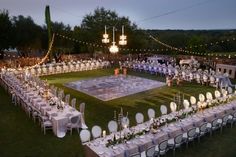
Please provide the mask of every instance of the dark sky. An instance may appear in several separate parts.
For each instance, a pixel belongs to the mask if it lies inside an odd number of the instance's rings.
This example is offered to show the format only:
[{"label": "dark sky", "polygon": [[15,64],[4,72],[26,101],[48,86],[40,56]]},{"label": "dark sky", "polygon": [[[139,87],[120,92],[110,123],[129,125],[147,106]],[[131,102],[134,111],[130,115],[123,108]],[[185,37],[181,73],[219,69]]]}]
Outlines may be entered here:
[{"label": "dark sky", "polygon": [[120,15],[129,17],[131,21],[136,23],[140,28],[151,29],[232,29],[236,29],[236,0],[0,0],[0,9],[7,9],[11,15],[17,15],[21,14],[25,16],[30,16],[34,19],[36,23],[41,25],[44,24],[44,13],[45,5],[49,4],[51,8],[51,17],[52,21],[61,21],[72,26],[79,25],[84,15],[92,12],[97,7],[104,7],[108,9],[116,11]]}]

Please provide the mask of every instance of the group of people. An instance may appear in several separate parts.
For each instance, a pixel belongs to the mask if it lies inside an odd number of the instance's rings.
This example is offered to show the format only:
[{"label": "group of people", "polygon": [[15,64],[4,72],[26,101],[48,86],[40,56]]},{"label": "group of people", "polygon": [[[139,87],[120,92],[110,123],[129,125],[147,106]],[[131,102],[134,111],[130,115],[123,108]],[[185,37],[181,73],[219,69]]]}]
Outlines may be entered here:
[{"label": "group of people", "polygon": [[181,79],[179,76],[175,76],[167,75],[166,78],[166,83],[169,87],[175,84],[173,83],[176,82],[176,85],[179,86],[180,85],[182,80]]}]

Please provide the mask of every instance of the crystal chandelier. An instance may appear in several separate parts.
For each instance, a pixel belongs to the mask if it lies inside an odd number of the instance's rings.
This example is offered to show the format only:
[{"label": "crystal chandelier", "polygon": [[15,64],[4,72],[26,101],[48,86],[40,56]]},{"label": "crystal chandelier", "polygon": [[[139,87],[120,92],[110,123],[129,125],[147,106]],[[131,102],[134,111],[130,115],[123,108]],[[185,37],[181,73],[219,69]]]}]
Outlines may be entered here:
[{"label": "crystal chandelier", "polygon": [[116,43],[115,40],[115,27],[113,27],[113,41],[111,47],[109,49],[110,52],[112,53],[116,53],[120,50],[119,49],[115,44]]},{"label": "crystal chandelier", "polygon": [[122,35],[120,37],[119,45],[123,45],[121,46],[126,45],[127,45],[127,37],[128,36],[124,35],[124,26],[122,26]]},{"label": "crystal chandelier", "polygon": [[106,31],[106,25],[105,27],[105,33],[103,35],[102,43],[106,43],[105,44],[109,43],[109,36]]}]

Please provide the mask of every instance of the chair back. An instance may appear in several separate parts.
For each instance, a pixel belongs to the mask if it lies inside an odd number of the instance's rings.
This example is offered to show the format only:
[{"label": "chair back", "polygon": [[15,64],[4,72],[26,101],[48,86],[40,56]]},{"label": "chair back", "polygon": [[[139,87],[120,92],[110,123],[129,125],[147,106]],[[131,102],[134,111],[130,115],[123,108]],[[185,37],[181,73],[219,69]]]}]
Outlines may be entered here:
[{"label": "chair back", "polygon": [[218,119],[217,118],[213,120],[212,123],[212,127],[217,127],[218,125]]},{"label": "chair back", "polygon": [[70,94],[67,94],[65,97],[65,103],[69,105],[70,99]]},{"label": "chair back", "polygon": [[168,144],[168,140],[166,140],[162,141],[159,145],[159,150],[161,151],[165,151],[167,148]]},{"label": "chair back", "polygon": [[79,120],[79,117],[77,116],[75,116],[70,119],[70,120],[73,125],[74,125],[78,124]]},{"label": "chair back", "polygon": [[227,90],[229,94],[232,94],[233,93],[233,89],[230,87],[229,86]]},{"label": "chair back", "polygon": [[177,104],[175,102],[171,102],[170,104],[170,108],[172,112],[176,112],[177,108]]},{"label": "chair back", "polygon": [[189,108],[190,104],[188,100],[186,99],[184,99],[183,102],[184,108],[187,109]]},{"label": "chair back", "polygon": [[211,92],[207,92],[206,95],[207,100],[212,100],[213,98]]},{"label": "chair back", "polygon": [[91,132],[92,130],[92,135],[94,139],[101,137],[102,131],[101,127],[96,125],[94,127],[93,125]]},{"label": "chair back", "polygon": [[226,115],[222,118],[223,122],[227,122],[229,118],[229,117],[230,116]]},{"label": "chair back", "polygon": [[136,118],[136,123],[139,124],[143,123],[144,119],[144,117],[142,113],[136,113],[135,120]]},{"label": "chair back", "polygon": [[178,134],[180,135],[177,135],[174,139],[175,144],[179,144],[182,143],[183,138],[183,134]]},{"label": "chair back", "polygon": [[200,132],[206,132],[207,128],[207,123],[206,122],[202,124],[201,124],[199,128]]},{"label": "chair back", "polygon": [[191,95],[190,100],[191,105],[195,105],[196,103],[197,102],[195,97],[193,95],[192,97]]},{"label": "chair back", "polygon": [[71,106],[74,108],[76,108],[76,98],[73,98],[71,101]]},{"label": "chair back", "polygon": [[163,115],[167,114],[167,107],[165,105],[161,105],[160,109],[162,114]]},{"label": "chair back", "polygon": [[80,133],[80,137],[82,144],[83,144],[90,141],[90,139],[91,135],[89,130],[84,129],[84,131],[83,129]]},{"label": "chair back", "polygon": [[109,122],[108,125],[109,132],[112,133],[117,132],[118,128],[118,126],[117,122],[112,120],[112,121]]},{"label": "chair back", "polygon": [[233,115],[234,118],[236,118],[236,112],[234,112]]},{"label": "chair back", "polygon": [[191,128],[193,129],[188,130],[187,135],[188,133],[188,137],[194,137],[196,134],[196,128]]},{"label": "chair back", "polygon": [[155,118],[155,110],[151,108],[149,108],[148,111],[148,115],[149,119]]},{"label": "chair back", "polygon": [[153,157],[155,153],[155,145],[151,146],[146,150],[146,157]]},{"label": "chair back", "polygon": [[200,102],[204,102],[205,100],[205,96],[203,94],[199,94],[199,100]]},{"label": "chair back", "polygon": [[84,113],[85,107],[85,103],[84,102],[80,104],[80,111],[83,115]]},{"label": "chair back", "polygon": [[215,90],[215,98],[219,98],[221,95],[221,93],[217,90]]}]

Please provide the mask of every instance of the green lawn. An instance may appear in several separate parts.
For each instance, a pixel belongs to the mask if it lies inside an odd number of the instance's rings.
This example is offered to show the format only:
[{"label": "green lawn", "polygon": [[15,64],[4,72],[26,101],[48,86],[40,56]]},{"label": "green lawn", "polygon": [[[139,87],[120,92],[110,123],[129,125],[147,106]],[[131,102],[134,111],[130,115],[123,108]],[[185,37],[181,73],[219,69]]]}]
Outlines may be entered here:
[{"label": "green lawn", "polygon": [[[68,135],[61,140],[56,137],[49,130],[45,136],[41,131],[39,125],[34,123],[25,113],[21,108],[15,106],[10,103],[10,98],[4,90],[0,86],[0,116],[1,114],[0,123],[0,157],[10,157],[12,156],[23,157],[76,157],[83,156],[83,150],[77,131],[74,131],[72,136]],[[74,90],[64,87],[63,83],[77,80],[109,75],[113,74],[113,70],[108,69],[106,70],[101,70],[55,75],[43,77],[43,79],[47,79],[49,83],[54,84],[59,87],[64,89],[66,93],[70,93],[72,97],[77,97],[77,109],[80,102],[86,102],[85,114],[86,123],[90,129],[94,125],[100,125],[103,129],[107,129],[107,122],[112,119],[114,110],[118,111],[122,105],[124,112],[129,112],[129,117],[133,126],[134,122],[134,114],[141,111],[145,116],[146,121],[147,119],[147,108],[154,108],[158,115],[160,114],[159,109],[161,104],[165,104],[169,106],[169,102],[173,100],[173,95],[178,92],[184,93],[186,99],[191,95],[197,96],[200,93],[204,93],[207,91],[212,91],[215,89],[193,83],[185,83],[181,86],[167,87],[166,86],[121,98],[106,102],[104,102],[92,97]],[[198,144],[196,141],[195,145],[191,145],[187,150],[183,146],[183,150],[177,151],[176,156],[187,157],[196,157],[200,156],[211,157],[232,157],[236,156],[236,127],[225,129],[222,135],[218,132],[213,135],[213,137],[206,137]],[[155,76],[153,75],[131,72],[128,74],[163,81],[164,78]],[[167,156],[172,156],[171,151]]]}]

